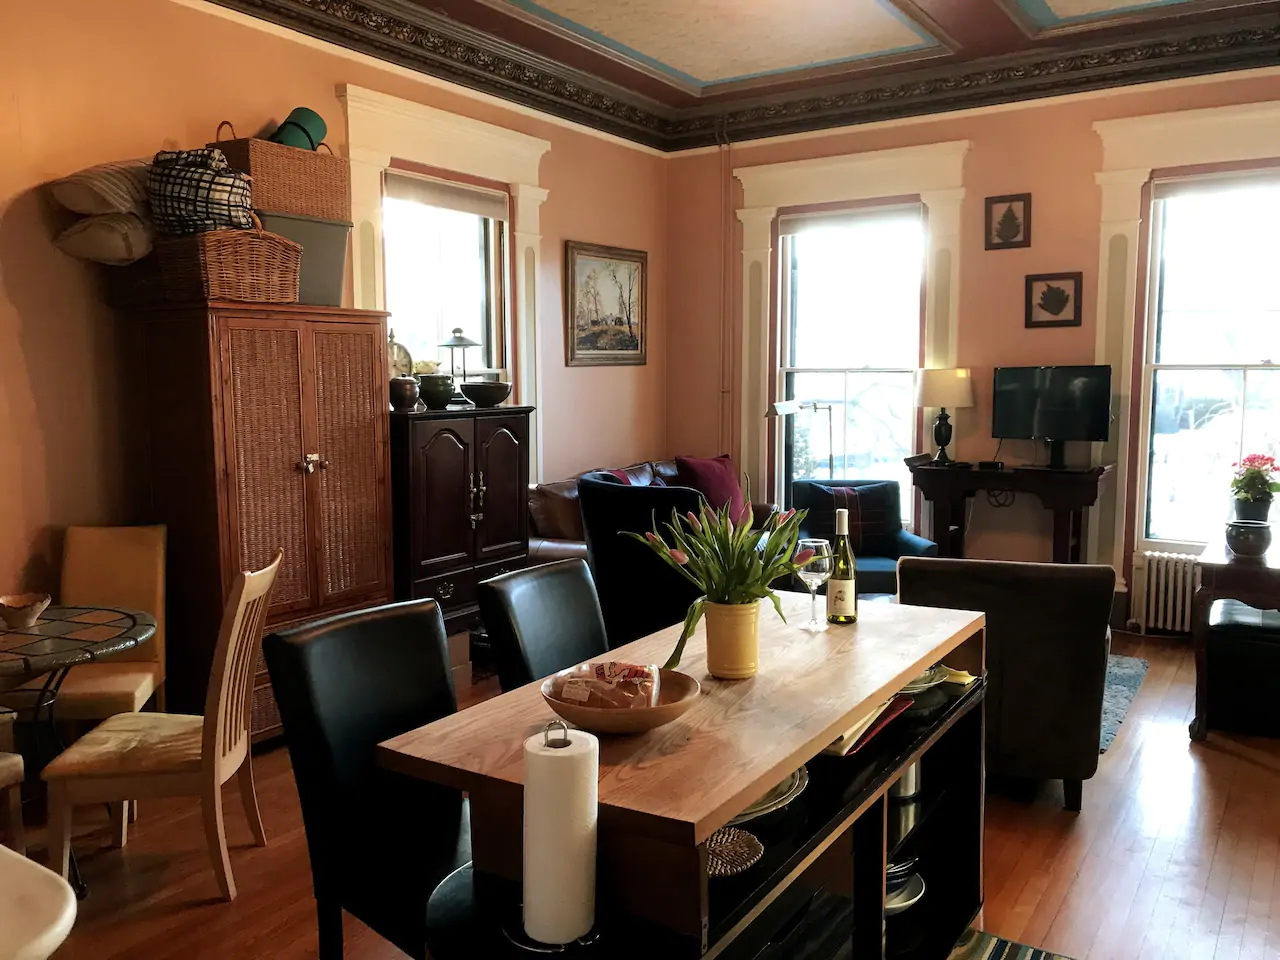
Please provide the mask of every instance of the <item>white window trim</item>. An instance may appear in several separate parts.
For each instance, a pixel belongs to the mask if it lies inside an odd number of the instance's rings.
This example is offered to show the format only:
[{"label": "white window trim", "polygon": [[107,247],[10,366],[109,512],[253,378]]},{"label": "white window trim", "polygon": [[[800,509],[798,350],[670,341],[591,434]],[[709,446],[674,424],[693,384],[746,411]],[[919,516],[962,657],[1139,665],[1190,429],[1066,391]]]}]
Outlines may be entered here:
[{"label": "white window trim", "polygon": [[348,155],[351,162],[353,235],[352,256],[354,302],[358,308],[384,310],[386,305],[381,212],[384,174],[396,158],[509,185],[512,197],[512,220],[508,238],[513,253],[514,271],[510,300],[513,342],[507,355],[515,373],[516,402],[535,406],[530,441],[530,467],[533,481],[542,479],[541,361],[538,349],[537,280],[541,255],[540,208],[549,193],[538,184],[541,158],[550,148],[551,142],[501,127],[345,83],[337,91],[346,111]]},{"label": "white window trim", "polygon": [[742,224],[742,275],[739,420],[737,462],[755,489],[766,489],[770,421],[774,424],[776,444],[779,424],[765,419],[771,381],[776,375],[770,364],[770,275],[775,266],[771,232],[779,207],[861,201],[917,194],[928,215],[928,249],[925,272],[926,294],[924,344],[926,367],[954,367],[959,304],[958,289],[964,158],[971,144],[964,140],[841,156],[735,168],[734,174],[743,185],[743,205],[736,213]]},{"label": "white window trim", "polygon": [[[1103,144],[1103,169],[1094,176],[1102,197],[1097,294],[1095,362],[1113,366],[1113,408],[1116,418],[1109,442],[1094,445],[1094,464],[1114,464],[1114,481],[1100,493],[1098,504],[1088,512],[1087,560],[1110,564],[1117,570],[1117,590],[1127,589],[1122,576],[1126,533],[1141,517],[1128,517],[1129,437],[1133,415],[1141,413],[1142,397],[1134,411],[1132,374],[1139,267],[1137,254],[1142,228],[1142,192],[1154,169],[1280,158],[1280,100],[1259,103],[1185,111],[1094,122],[1093,127]],[[1135,545],[1141,542],[1141,531],[1135,529]],[[1196,545],[1174,544],[1194,551]]]}]

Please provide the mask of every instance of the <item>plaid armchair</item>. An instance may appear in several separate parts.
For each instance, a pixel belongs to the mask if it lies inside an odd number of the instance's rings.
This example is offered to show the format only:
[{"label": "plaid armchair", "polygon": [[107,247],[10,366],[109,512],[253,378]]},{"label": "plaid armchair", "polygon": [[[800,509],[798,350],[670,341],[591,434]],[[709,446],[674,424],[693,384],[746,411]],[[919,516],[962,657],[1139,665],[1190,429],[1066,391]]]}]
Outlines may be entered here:
[{"label": "plaid armchair", "polygon": [[899,484],[895,481],[857,480],[820,481],[816,480],[796,480],[792,486],[792,506],[810,511],[799,531],[802,537],[817,537],[834,541],[834,520],[837,507],[850,510],[850,537],[855,556],[858,593],[897,593],[897,560],[902,557],[932,557],[938,554],[937,544],[904,530],[901,518]]}]

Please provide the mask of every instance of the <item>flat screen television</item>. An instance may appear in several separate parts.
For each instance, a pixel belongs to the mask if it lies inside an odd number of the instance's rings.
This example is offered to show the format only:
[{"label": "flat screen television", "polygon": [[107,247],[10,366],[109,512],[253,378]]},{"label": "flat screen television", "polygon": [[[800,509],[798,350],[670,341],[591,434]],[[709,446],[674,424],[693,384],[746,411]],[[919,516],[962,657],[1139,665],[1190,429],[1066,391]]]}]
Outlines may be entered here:
[{"label": "flat screen television", "polygon": [[1106,441],[1109,434],[1111,391],[1111,368],[1105,365],[1080,366],[1003,367],[995,369],[992,429],[993,437],[1003,439],[1042,439],[1050,442],[1050,467],[1064,467],[1062,442],[1067,441]]}]

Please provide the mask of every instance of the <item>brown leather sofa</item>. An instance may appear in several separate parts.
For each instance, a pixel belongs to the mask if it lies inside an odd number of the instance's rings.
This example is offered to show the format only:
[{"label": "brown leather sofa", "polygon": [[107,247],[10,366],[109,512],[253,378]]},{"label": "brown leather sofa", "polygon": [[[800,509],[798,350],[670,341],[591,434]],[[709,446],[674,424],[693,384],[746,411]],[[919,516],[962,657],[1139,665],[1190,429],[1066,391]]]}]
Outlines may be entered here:
[{"label": "brown leather sofa", "polygon": [[[534,565],[562,559],[578,558],[587,561],[588,553],[578,499],[577,476],[565,480],[530,485],[528,503],[530,528],[529,551],[529,564]],[[657,477],[667,486],[679,486],[676,462],[672,459],[637,463],[617,469],[626,475],[632,486],[650,486]],[[755,525],[763,523],[774,509],[771,504],[752,504]]]}]

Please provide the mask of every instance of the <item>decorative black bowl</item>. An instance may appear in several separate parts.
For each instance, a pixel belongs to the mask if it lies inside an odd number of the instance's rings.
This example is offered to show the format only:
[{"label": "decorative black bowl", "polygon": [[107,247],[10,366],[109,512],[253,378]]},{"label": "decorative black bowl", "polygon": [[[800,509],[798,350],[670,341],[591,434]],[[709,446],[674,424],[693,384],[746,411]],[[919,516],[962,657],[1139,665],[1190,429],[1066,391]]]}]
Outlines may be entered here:
[{"label": "decorative black bowl", "polygon": [[511,383],[499,381],[473,381],[460,384],[460,389],[463,395],[478,407],[495,407],[508,397],[512,388]]},{"label": "decorative black bowl", "polygon": [[454,387],[452,375],[446,374],[423,374],[418,376],[421,398],[429,409],[438,410],[445,409],[454,398]]},{"label": "decorative black bowl", "polygon": [[1226,529],[1226,542],[1229,550],[1235,557],[1250,558],[1259,558],[1267,553],[1272,541],[1271,527],[1268,522],[1253,520],[1235,520],[1228,523]]}]

